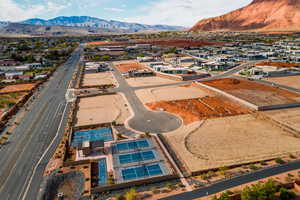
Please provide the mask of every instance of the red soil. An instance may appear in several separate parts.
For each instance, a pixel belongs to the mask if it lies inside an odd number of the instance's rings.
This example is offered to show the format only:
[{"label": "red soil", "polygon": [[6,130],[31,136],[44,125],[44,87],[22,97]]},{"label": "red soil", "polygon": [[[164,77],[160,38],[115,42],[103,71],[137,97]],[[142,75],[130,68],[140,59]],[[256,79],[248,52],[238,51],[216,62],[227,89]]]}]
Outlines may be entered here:
[{"label": "red soil", "polygon": [[230,78],[224,78],[226,79],[221,79],[209,81],[203,81],[202,83],[226,92],[232,95],[245,100],[258,106],[267,106],[272,105],[292,103],[299,102],[300,98],[300,95],[294,92],[279,88],[270,86],[253,81],[242,80]]},{"label": "red soil", "polygon": [[288,98],[289,97],[293,98],[294,97],[299,97],[300,95],[296,93],[292,92],[282,89],[273,87],[255,82],[251,81],[242,80],[230,78],[226,78],[222,79],[215,80],[209,81],[205,81],[201,83],[226,91],[236,90],[240,90],[242,89],[247,90],[273,92],[277,94],[278,95],[284,96]]},{"label": "red soil", "polygon": [[284,68],[299,67],[300,65],[300,64],[294,63],[290,63],[274,62],[270,62],[266,61],[268,62],[262,62],[257,64],[257,66],[271,66]]},{"label": "red soil", "polygon": [[143,65],[136,63],[127,63],[125,64],[121,64],[117,65],[117,69],[122,73],[123,73],[133,70],[141,70],[145,69]]},{"label": "red soil", "polygon": [[145,104],[152,110],[157,110],[164,109],[164,111],[178,115],[182,118],[185,124],[189,124],[194,122],[203,120],[211,118],[217,118],[221,117],[238,115],[251,113],[252,111],[246,108],[241,105],[235,103],[224,97],[219,96],[211,97],[206,97],[193,99],[183,100],[167,101],[163,101],[152,103]]},{"label": "red soil", "polygon": [[12,85],[8,85],[0,89],[0,93],[5,93],[16,92],[25,91],[29,91],[34,88],[36,84],[29,83],[27,84],[20,84]]}]

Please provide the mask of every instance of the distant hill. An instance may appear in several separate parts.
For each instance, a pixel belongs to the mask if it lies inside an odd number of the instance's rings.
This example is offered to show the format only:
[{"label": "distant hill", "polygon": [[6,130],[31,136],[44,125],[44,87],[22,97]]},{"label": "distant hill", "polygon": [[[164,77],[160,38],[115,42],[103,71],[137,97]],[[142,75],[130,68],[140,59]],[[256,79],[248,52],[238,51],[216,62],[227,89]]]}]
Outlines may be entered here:
[{"label": "distant hill", "polygon": [[250,4],[244,7],[237,10],[231,12],[227,14],[199,21],[196,25],[191,28],[190,31],[300,31],[300,0],[253,0]]},{"label": "distant hill", "polygon": [[159,25],[149,25],[134,23],[130,23],[111,20],[107,20],[86,16],[73,16],[69,17],[61,16],[51,19],[47,20],[36,18],[34,18],[19,22],[15,23],[7,22],[0,22],[0,35],[5,36],[59,36],[72,35],[78,36],[82,35],[99,34],[125,33],[146,32],[174,31],[184,30],[184,27],[177,26]]},{"label": "distant hill", "polygon": [[172,31],[181,30],[185,28],[179,26],[157,25],[149,25],[134,23],[130,23],[118,21],[110,20],[106,20],[93,17],[85,16],[73,16],[69,17],[62,16],[47,20],[39,19],[40,18],[29,19],[18,23],[25,24],[37,25],[56,26],[60,26],[83,27],[101,28],[110,29],[121,29],[126,30],[132,32],[138,32],[146,30],[159,30]]}]

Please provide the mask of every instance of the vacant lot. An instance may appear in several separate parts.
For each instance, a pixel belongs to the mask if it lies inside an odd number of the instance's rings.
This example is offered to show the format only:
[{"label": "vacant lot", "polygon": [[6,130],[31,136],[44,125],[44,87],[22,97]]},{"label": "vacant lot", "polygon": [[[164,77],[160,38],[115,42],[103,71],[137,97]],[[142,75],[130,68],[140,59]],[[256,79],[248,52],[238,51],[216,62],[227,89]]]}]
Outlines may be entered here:
[{"label": "vacant lot", "polygon": [[26,92],[15,92],[11,93],[5,94],[0,94],[0,116],[6,111],[13,106],[19,101],[27,94],[29,94]]},{"label": "vacant lot", "polygon": [[211,91],[204,89],[200,89],[191,85],[180,85],[178,86],[162,87],[158,88],[154,88],[138,90],[136,92],[137,95],[144,104],[149,103],[161,101],[181,100],[186,99],[190,99],[204,97],[213,94]]},{"label": "vacant lot", "polygon": [[297,88],[295,89],[300,89],[300,76],[285,76],[287,77],[282,77],[266,78],[265,80],[278,84],[283,85],[290,87]]},{"label": "vacant lot", "polygon": [[85,87],[89,87],[105,85],[112,85],[110,84],[116,85],[115,80],[111,72],[101,72],[99,73],[86,73],[84,76],[83,82],[82,86]]},{"label": "vacant lot", "polygon": [[146,77],[136,78],[132,78],[126,79],[128,84],[133,87],[140,87],[145,86],[160,85],[169,84],[177,82],[177,81],[172,80],[163,78],[157,76],[154,76],[150,77]]},{"label": "vacant lot", "polygon": [[202,125],[198,122],[181,128],[171,133],[164,135],[175,152],[188,168],[192,172],[194,172],[227,166],[268,159],[277,157],[287,153],[292,153],[300,151],[300,139],[293,136],[290,133],[283,130],[276,125],[252,115],[242,115],[238,116],[212,119],[207,120]]},{"label": "vacant lot", "polygon": [[25,91],[29,91],[34,88],[36,84],[34,83],[30,83],[26,84],[22,84],[8,85],[0,89],[0,93],[5,93],[16,92]]},{"label": "vacant lot", "polygon": [[263,114],[280,123],[282,123],[300,132],[300,108],[290,108],[292,109],[279,110],[269,111],[263,112]]},{"label": "vacant lot", "polygon": [[76,126],[80,126],[94,124],[109,123],[115,121],[119,123],[123,123],[130,115],[128,108],[125,104],[125,101],[121,95],[115,94],[117,95],[107,95],[84,98],[81,98],[79,102],[79,109],[77,113],[77,121]]},{"label": "vacant lot", "polygon": [[273,62],[265,61],[267,62],[262,62],[255,65],[260,66],[271,66],[283,68],[287,68],[298,67],[300,66],[300,64],[296,63],[289,63],[277,62]]},{"label": "vacant lot", "polygon": [[211,86],[224,91],[232,95],[247,101],[258,106],[267,106],[272,105],[292,103],[300,101],[300,95],[296,93],[262,84],[252,81],[241,80],[229,78],[224,78],[226,79],[221,79],[201,82],[207,85]]},{"label": "vacant lot", "polygon": [[193,122],[202,120],[210,118],[215,118],[228,116],[232,116],[242,114],[247,114],[253,112],[245,107],[241,105],[237,104],[233,102],[229,99],[222,96],[205,96],[207,97],[191,99],[183,100],[167,101],[163,101],[151,103],[146,104],[150,109],[160,111],[158,110],[163,110],[180,116],[183,120],[186,125]]},{"label": "vacant lot", "polygon": [[125,73],[132,70],[141,70],[146,68],[142,65],[136,62],[127,62],[125,63],[120,63],[116,65],[117,69],[122,73]]}]

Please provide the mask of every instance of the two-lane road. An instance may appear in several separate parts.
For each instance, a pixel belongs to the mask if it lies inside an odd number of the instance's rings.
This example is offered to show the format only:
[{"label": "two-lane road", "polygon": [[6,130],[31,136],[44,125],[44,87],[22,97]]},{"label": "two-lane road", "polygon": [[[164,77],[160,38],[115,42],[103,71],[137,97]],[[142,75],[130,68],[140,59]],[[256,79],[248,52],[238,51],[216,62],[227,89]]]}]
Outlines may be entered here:
[{"label": "two-lane road", "polygon": [[[0,150],[0,200],[14,200],[25,199],[32,200],[36,198],[42,179],[42,175],[45,167],[59,142],[60,137],[63,133],[63,127],[66,122],[66,118],[69,107],[65,99],[65,94],[74,71],[78,65],[82,51],[82,47],[78,47],[73,53],[67,62],[62,66],[58,68],[51,78],[49,82],[35,101],[21,122],[13,132],[7,145],[3,146]],[[56,135],[60,136],[55,138]]]}]

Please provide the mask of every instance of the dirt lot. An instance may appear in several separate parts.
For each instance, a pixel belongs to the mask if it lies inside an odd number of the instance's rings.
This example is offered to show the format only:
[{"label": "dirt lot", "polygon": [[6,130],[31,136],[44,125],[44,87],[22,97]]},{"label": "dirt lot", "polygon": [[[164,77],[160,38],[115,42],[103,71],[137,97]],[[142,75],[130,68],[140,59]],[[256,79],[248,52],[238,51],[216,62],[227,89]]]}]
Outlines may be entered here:
[{"label": "dirt lot", "polygon": [[284,124],[300,132],[300,108],[292,108],[290,109],[280,110],[268,111],[262,113],[274,120]]},{"label": "dirt lot", "polygon": [[98,86],[105,85],[109,85],[111,84],[116,85],[116,82],[111,72],[102,72],[100,73],[87,73],[84,75],[83,82],[82,86],[87,87]]},{"label": "dirt lot", "polygon": [[138,90],[137,89],[136,93],[139,98],[144,104],[149,103],[161,101],[181,100],[186,99],[190,99],[204,97],[213,94],[211,91],[204,89],[200,89],[191,85],[182,85],[178,86],[174,86],[166,87],[154,88]]},{"label": "dirt lot", "polygon": [[107,123],[115,121],[119,123],[123,123],[130,115],[130,113],[127,106],[125,106],[125,101],[121,95],[115,94],[117,95],[107,95],[84,98],[81,98],[79,104],[79,109],[77,113],[77,121],[76,126],[82,126],[86,125],[95,124]]},{"label": "dirt lot", "polygon": [[188,126],[184,126],[176,131],[164,135],[174,151],[185,164],[191,172],[193,172],[226,166],[251,162],[278,157],[285,153],[294,153],[300,151],[300,139],[293,136],[290,133],[283,130],[276,125],[252,115],[242,115],[238,116],[228,117],[207,120],[202,125],[198,122],[192,124]]},{"label": "dirt lot", "polygon": [[125,73],[132,70],[142,70],[146,68],[142,65],[136,62],[131,62],[129,63],[121,63],[117,65],[116,66],[118,70],[122,73]]},{"label": "dirt lot", "polygon": [[151,86],[152,85],[161,85],[166,84],[175,83],[178,81],[162,78],[163,77],[154,76],[153,77],[149,77],[133,78],[126,79],[128,84],[133,87]]},{"label": "dirt lot", "polygon": [[297,88],[295,89],[300,89],[300,76],[287,76],[285,77],[278,77],[268,78],[264,79],[264,80],[272,82],[277,84],[284,85],[290,87]]},{"label": "dirt lot", "polygon": [[25,92],[13,92],[15,93],[1,94],[0,95],[0,116],[6,111],[13,106],[26,95],[29,93]]},{"label": "dirt lot", "polygon": [[7,93],[14,92],[25,91],[29,91],[34,88],[36,84],[34,83],[30,83],[26,84],[22,84],[8,85],[0,89],[0,93]]},{"label": "dirt lot", "polygon": [[189,124],[196,121],[200,121],[205,119],[223,117],[228,116],[232,116],[242,114],[247,114],[253,112],[245,107],[241,105],[237,104],[233,102],[229,99],[222,96],[205,96],[207,97],[193,99],[170,101],[163,101],[151,103],[146,104],[150,109],[160,111],[158,110],[163,110],[180,116],[183,120],[185,124]]},{"label": "dirt lot", "polygon": [[262,62],[255,65],[258,66],[271,66],[283,68],[287,68],[296,67],[300,66],[300,64],[296,63],[291,63],[275,62]]},{"label": "dirt lot", "polygon": [[221,79],[211,81],[207,81],[201,82],[207,85],[217,88],[226,92],[232,95],[247,101],[258,106],[266,106],[280,104],[284,104],[298,102],[300,101],[300,95],[296,93],[262,84],[252,81],[241,80],[229,78]]}]

